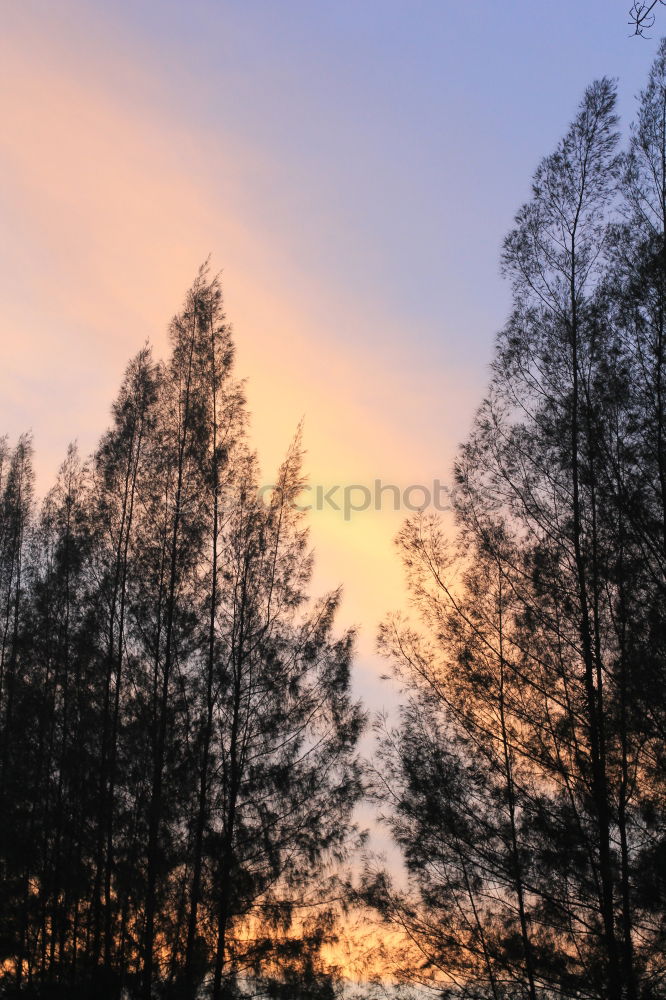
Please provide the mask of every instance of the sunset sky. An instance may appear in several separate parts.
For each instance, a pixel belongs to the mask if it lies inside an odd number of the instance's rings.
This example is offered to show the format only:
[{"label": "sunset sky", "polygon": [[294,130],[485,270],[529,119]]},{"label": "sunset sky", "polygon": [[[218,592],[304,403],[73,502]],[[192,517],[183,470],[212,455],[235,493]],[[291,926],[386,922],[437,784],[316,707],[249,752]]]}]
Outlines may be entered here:
[{"label": "sunset sky", "polygon": [[[14,436],[32,427],[37,454],[38,490],[46,490],[71,438],[88,454],[109,420],[109,408],[128,358],[148,339],[164,353],[166,327],[203,259],[222,270],[228,316],[235,329],[239,374],[247,377],[255,441],[267,482],[303,416],[308,472],[314,484],[424,483],[448,479],[456,444],[464,438],[485,384],[493,339],[508,310],[509,291],[498,275],[498,249],[518,206],[528,196],[531,171],[561,136],[587,83],[601,74],[619,77],[624,122],[647,73],[658,40],[630,39],[626,0],[481,0],[177,0],[20,0],[4,0],[0,38],[0,169],[1,429]],[[344,622],[362,624],[357,686],[375,709],[387,699],[373,651],[377,620],[403,601],[400,569],[390,543],[403,515],[390,511],[357,513],[349,523],[333,511],[312,515],[318,588],[345,584]]]}]

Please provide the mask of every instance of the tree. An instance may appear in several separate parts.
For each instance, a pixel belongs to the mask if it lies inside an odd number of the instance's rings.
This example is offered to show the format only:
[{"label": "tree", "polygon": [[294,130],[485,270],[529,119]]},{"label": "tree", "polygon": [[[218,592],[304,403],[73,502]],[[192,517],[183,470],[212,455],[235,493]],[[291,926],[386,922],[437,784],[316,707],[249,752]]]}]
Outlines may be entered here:
[{"label": "tree", "polygon": [[410,696],[400,727],[383,735],[381,785],[394,799],[389,821],[407,859],[412,891],[395,893],[382,873],[368,873],[367,891],[388,918],[402,924],[423,950],[422,977],[438,976],[446,996],[613,997],[663,996],[663,886],[646,892],[643,875],[663,849],[664,769],[660,747],[663,694],[663,526],[660,471],[660,303],[664,271],[663,228],[647,220],[647,204],[658,206],[659,109],[663,96],[663,47],[645,92],[629,156],[618,158],[613,86],[605,79],[589,88],[568,134],[535,173],[532,200],[522,208],[504,245],[503,267],[514,288],[513,313],[498,339],[491,384],[456,466],[458,547],[447,544],[438,522],[423,516],[406,525],[398,540],[421,627],[391,618],[381,630],[380,645],[400,671]]},{"label": "tree", "polygon": [[[95,570],[98,578],[100,603],[98,647],[101,659],[100,667],[103,678],[98,739],[96,834],[93,894],[91,906],[92,932],[91,964],[99,984],[98,968],[103,937],[103,964],[106,978],[111,976],[119,933],[118,914],[114,912],[113,897],[117,827],[120,820],[116,804],[123,727],[124,685],[128,668],[126,644],[132,600],[132,559],[137,541],[137,492],[146,444],[154,430],[157,393],[157,373],[149,349],[143,349],[130,364],[113,409],[115,425],[103,438],[95,458],[95,487],[97,498],[93,515],[96,528]],[[120,887],[116,879],[116,897],[126,898],[128,886]]]},{"label": "tree", "polygon": [[6,437],[0,440],[0,720],[0,813],[4,818],[0,835],[0,856],[5,884],[0,913],[0,938],[4,960],[12,961],[17,984],[23,980],[26,937],[28,879],[24,840],[21,835],[23,823],[29,820],[29,810],[23,792],[24,767],[16,735],[22,731],[22,720],[17,705],[21,695],[21,651],[26,611],[26,566],[33,511],[32,443],[29,436],[22,436],[13,450],[9,449]]},{"label": "tree", "polygon": [[260,925],[288,929],[302,907],[312,908],[321,890],[318,878],[325,860],[342,852],[350,807],[361,793],[359,774],[352,755],[364,721],[358,705],[350,700],[348,688],[353,634],[334,639],[331,632],[340,596],[338,591],[306,608],[306,589],[313,566],[296,501],[302,486],[300,447],[297,438],[280,472],[269,504],[258,503],[254,464],[250,461],[241,505],[233,512],[227,538],[226,575],[221,596],[222,646],[219,681],[217,756],[220,774],[209,837],[211,892],[216,914],[217,937],[213,997],[223,996],[223,973],[231,955],[251,963],[253,948],[238,940],[230,946],[229,934],[234,921],[251,919]]}]

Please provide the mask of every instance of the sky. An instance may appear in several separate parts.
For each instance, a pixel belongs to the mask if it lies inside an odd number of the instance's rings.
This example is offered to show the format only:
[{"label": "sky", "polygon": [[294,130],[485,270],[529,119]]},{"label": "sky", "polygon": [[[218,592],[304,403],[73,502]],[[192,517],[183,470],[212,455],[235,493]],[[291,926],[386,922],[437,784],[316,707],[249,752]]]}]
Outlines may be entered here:
[{"label": "sky", "polygon": [[[148,340],[164,355],[167,325],[204,258],[222,273],[227,314],[236,334],[238,374],[247,377],[254,439],[268,483],[302,417],[310,480],[327,488],[356,484],[428,485],[449,482],[456,446],[464,440],[487,381],[494,337],[507,315],[511,298],[497,267],[501,243],[529,190],[532,171],[563,133],[587,84],[602,74],[618,78],[625,126],[659,40],[630,38],[626,0],[242,0],[0,0],[3,27],[0,36],[0,432],[34,431],[39,492],[47,490],[72,438],[87,455],[109,422],[109,410],[127,360]],[[386,612],[405,603],[401,571],[392,541],[405,513],[389,506],[344,518],[342,511],[316,511],[311,518],[318,590],[345,585],[341,624],[361,625],[355,685],[372,710],[395,704],[395,692],[378,678],[387,669],[374,654],[376,626]]]}]

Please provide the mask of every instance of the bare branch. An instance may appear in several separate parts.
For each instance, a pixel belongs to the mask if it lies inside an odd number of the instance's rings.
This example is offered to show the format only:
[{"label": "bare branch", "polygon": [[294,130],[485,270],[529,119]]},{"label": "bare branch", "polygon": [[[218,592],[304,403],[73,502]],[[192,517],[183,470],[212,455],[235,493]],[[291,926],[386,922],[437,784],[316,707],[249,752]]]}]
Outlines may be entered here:
[{"label": "bare branch", "polygon": [[665,4],[665,0],[652,0],[652,2],[644,2],[644,0],[634,0],[630,12],[630,19],[629,23],[633,28],[633,34],[642,37],[649,37],[644,33],[649,30],[654,26],[656,18],[654,11],[657,6]]}]

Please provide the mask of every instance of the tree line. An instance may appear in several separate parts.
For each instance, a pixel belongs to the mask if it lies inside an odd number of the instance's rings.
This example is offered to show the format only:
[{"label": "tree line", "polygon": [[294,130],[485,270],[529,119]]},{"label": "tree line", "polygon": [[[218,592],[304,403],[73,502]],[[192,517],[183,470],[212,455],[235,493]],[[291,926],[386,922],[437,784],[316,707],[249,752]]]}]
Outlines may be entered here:
[{"label": "tree line", "polygon": [[193,997],[204,979],[213,998],[236,996],[237,983],[251,973],[270,996],[327,995],[320,950],[330,933],[331,909],[339,895],[332,864],[343,857],[352,831],[350,816],[361,787],[356,745],[365,717],[348,692],[353,635],[334,631],[339,592],[308,601],[312,561],[305,527],[294,503],[302,483],[300,439],[290,447],[269,500],[259,500],[257,458],[248,446],[243,386],[234,378],[232,337],[223,316],[219,282],[203,269],[170,327],[171,356],[161,364],[146,347],[130,362],[113,409],[113,424],[88,463],[71,446],[53,487],[36,509],[29,437],[0,452],[0,871],[0,938],[3,993],[45,996],[155,996]]},{"label": "tree line", "polygon": [[[379,723],[375,760],[361,763],[357,747],[366,716],[349,691],[354,634],[334,628],[340,592],[310,599],[312,563],[304,517],[295,504],[303,484],[300,436],[289,449],[270,497],[260,499],[257,460],[249,445],[243,387],[234,376],[232,338],[223,316],[220,283],[203,268],[170,328],[171,355],[162,363],[146,347],[131,361],[114,405],[112,426],[87,462],[71,447],[54,486],[40,505],[35,502],[29,436],[0,449],[0,988],[6,996],[333,998],[343,986],[321,950],[335,938],[336,908],[353,903],[367,907],[405,942],[386,968],[405,987],[423,986],[442,1000],[663,1000],[666,996],[666,41],[651,70],[626,149],[620,149],[615,84],[604,78],[588,88],[569,130],[533,176],[532,194],[503,245],[502,267],[513,288],[513,310],[497,338],[490,385],[455,464],[455,532],[427,512],[408,519],[398,537],[413,613],[386,618],[378,644],[395,669],[404,693],[399,720]],[[406,884],[369,858],[352,892],[340,869],[358,839],[352,810],[363,794],[375,799],[405,859]]]}]

